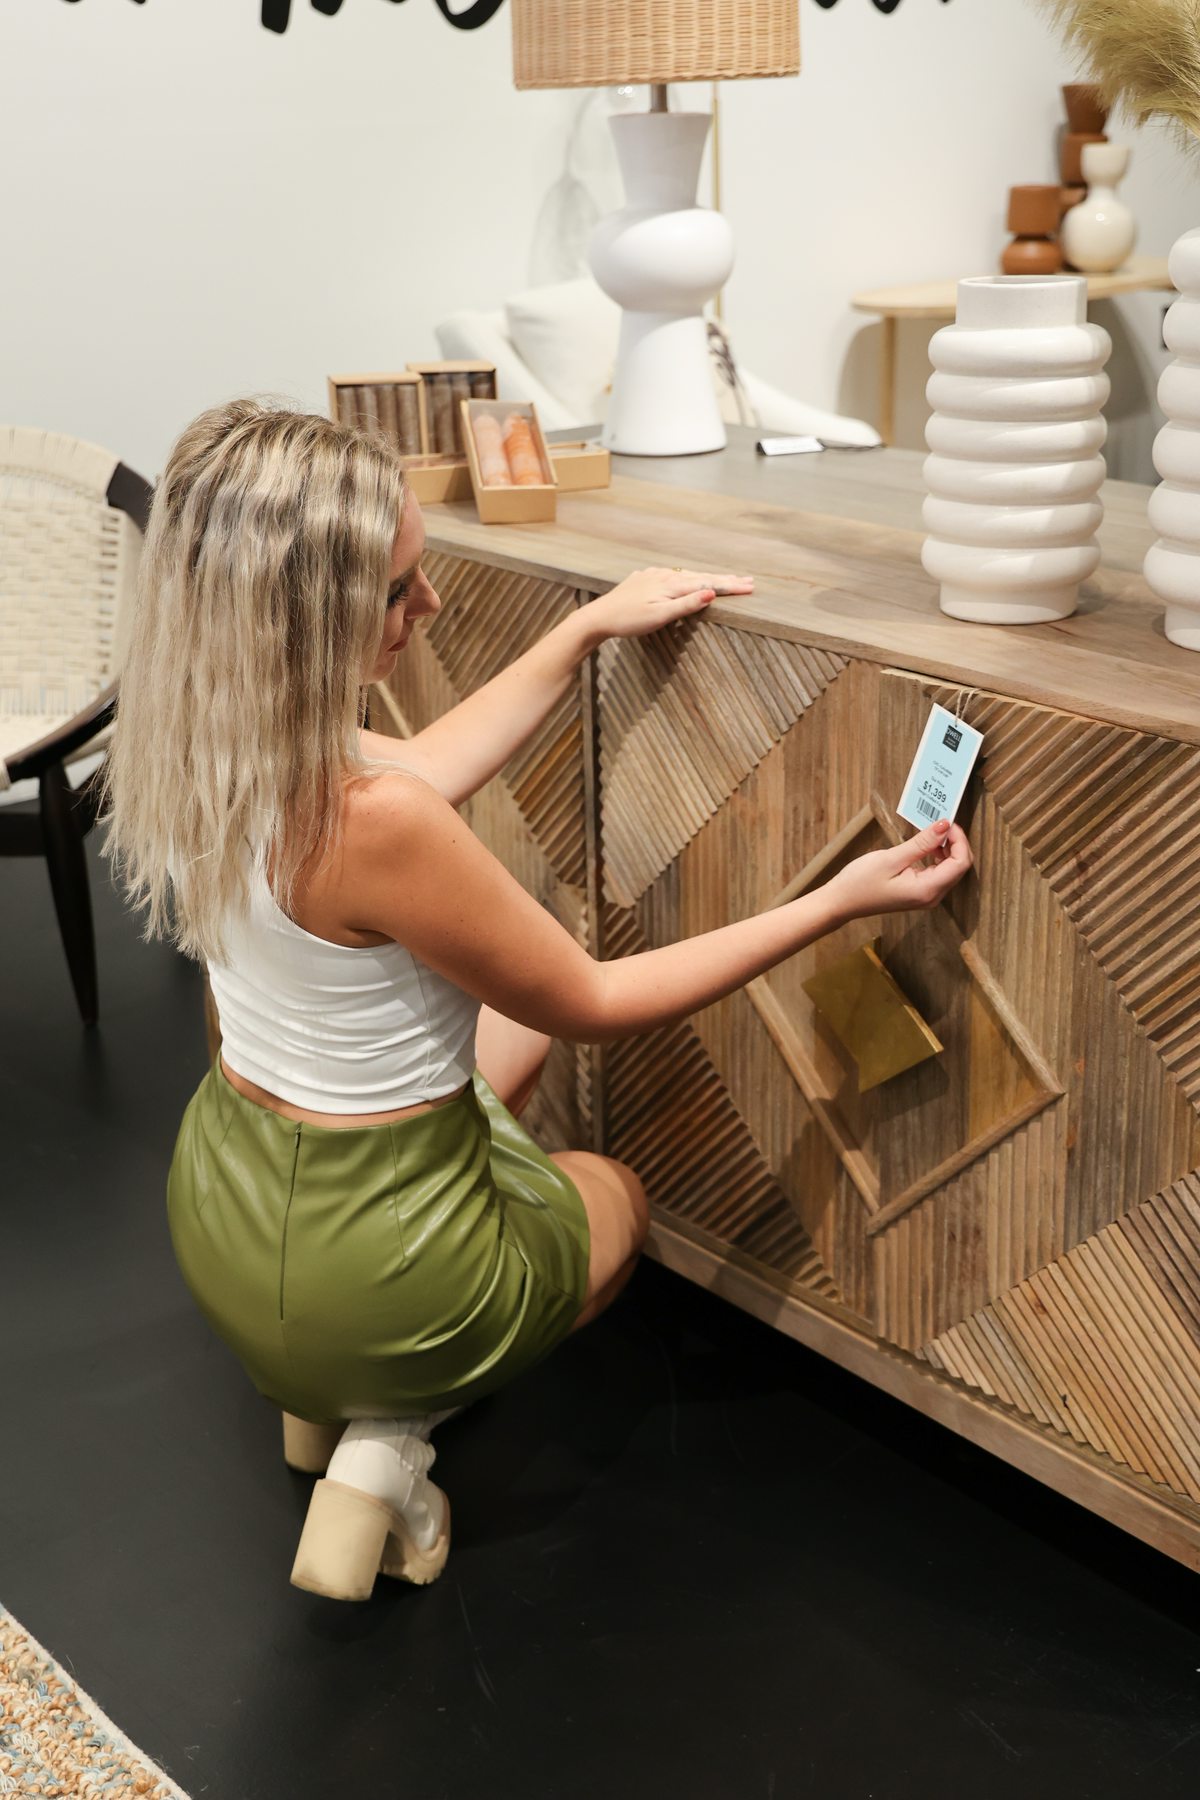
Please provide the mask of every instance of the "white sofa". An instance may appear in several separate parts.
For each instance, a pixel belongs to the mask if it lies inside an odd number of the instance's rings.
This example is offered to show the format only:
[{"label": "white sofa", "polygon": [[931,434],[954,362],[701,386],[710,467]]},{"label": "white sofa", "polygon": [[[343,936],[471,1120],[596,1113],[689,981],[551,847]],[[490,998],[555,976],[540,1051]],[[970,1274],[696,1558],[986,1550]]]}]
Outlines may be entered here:
[{"label": "white sofa", "polygon": [[[620,310],[589,276],[530,289],[495,310],[461,310],[447,317],[435,331],[445,358],[483,359],[496,364],[499,397],[534,402],[543,428],[549,431],[577,429],[602,423],[617,346]],[[786,394],[739,366],[737,373],[743,404],[713,358],[713,370],[725,421],[743,421],[773,435],[813,435],[833,445],[872,447],[882,442],[872,426],[813,407]]]}]

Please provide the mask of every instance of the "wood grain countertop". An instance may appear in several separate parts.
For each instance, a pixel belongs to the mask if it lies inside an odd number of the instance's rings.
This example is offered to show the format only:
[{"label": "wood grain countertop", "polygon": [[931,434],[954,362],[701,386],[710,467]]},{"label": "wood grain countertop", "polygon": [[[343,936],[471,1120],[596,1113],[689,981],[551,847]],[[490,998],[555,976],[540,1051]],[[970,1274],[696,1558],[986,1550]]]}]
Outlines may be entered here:
[{"label": "wood grain countertop", "polygon": [[729,449],[710,456],[669,459],[615,458],[612,488],[560,495],[556,522],[511,526],[481,525],[471,502],[426,509],[429,547],[600,593],[640,565],[676,563],[704,571],[743,570],[757,577],[754,596],[715,602],[712,616],[730,627],[823,645],[870,660],[1200,744],[1200,657],[1169,643],[1163,631],[1163,608],[1140,575],[1143,556],[1153,536],[1145,515],[1149,487],[1115,480],[1105,484],[1101,568],[1082,590],[1079,612],[1049,626],[996,627],[951,620],[938,609],[936,585],[921,568],[922,454],[884,449],[769,458],[755,454],[753,432],[733,431]]}]

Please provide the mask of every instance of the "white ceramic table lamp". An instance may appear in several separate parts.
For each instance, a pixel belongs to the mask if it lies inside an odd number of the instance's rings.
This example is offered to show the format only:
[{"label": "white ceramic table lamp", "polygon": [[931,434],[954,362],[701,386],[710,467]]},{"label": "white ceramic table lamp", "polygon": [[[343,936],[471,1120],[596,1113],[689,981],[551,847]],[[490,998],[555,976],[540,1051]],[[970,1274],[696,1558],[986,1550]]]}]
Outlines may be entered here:
[{"label": "white ceramic table lamp", "polygon": [[517,88],[651,85],[651,111],[613,116],[611,123],[626,193],[626,206],[597,225],[589,249],[599,285],[624,309],[603,442],[627,454],[676,455],[720,449],[726,441],[711,371],[703,306],[727,281],[733,262],[733,235],[721,214],[696,205],[696,190],[710,114],[667,111],[666,83],[797,74],[799,67],[798,0],[512,0],[514,77]]}]

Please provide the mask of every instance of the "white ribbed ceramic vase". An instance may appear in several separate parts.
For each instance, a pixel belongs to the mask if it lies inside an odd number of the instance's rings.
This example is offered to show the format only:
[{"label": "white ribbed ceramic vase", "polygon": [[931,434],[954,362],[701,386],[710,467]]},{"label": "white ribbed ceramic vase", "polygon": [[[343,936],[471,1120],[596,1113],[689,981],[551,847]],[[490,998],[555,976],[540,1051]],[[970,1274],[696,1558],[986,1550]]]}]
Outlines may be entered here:
[{"label": "white ribbed ceramic vase", "polygon": [[1100,554],[1095,535],[1104,511],[1097,495],[1106,472],[1101,450],[1107,430],[1100,411],[1110,391],[1103,368],[1112,348],[1107,332],[1086,320],[1086,280],[1077,276],[980,276],[959,282],[956,322],[934,334],[929,350],[934,369],[926,394],[934,412],[927,426],[924,567],[941,585],[941,608],[960,619],[1005,624],[1035,623],[1066,617],[1076,608],[1079,583],[1095,571]]},{"label": "white ribbed ceramic vase", "polygon": [[1200,651],[1200,227],[1181,236],[1170,253],[1169,273],[1181,296],[1169,307],[1164,324],[1164,342],[1177,355],[1161,374],[1157,399],[1167,419],[1154,442],[1153,461],[1162,480],[1151,496],[1148,509],[1150,523],[1161,535],[1146,555],[1144,567],[1148,585],[1166,604],[1165,631],[1170,640],[1186,648]]}]

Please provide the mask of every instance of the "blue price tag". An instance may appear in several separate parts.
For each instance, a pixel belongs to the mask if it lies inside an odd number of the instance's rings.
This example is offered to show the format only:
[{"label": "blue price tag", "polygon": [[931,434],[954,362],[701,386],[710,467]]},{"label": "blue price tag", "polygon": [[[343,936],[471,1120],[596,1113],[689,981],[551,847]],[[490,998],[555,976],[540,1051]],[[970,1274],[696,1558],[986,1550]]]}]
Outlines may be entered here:
[{"label": "blue price tag", "polygon": [[935,703],[923,734],[897,809],[899,816],[922,829],[940,819],[954,820],[982,741],[982,733]]}]

